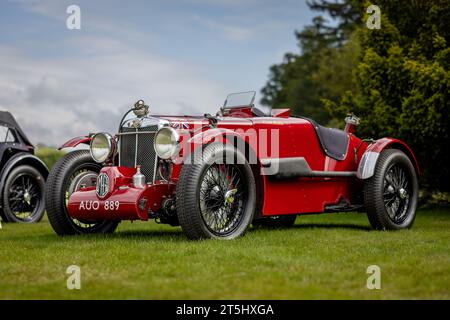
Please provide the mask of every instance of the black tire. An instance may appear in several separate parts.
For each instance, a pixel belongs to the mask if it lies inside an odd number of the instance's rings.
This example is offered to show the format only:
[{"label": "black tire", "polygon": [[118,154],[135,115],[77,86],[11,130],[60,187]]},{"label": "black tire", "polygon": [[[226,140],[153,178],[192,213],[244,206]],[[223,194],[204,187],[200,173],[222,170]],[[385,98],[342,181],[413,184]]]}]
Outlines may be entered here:
[{"label": "black tire", "polygon": [[[120,221],[79,221],[70,217],[67,208],[67,200],[70,195],[69,189],[76,179],[81,175],[97,175],[102,166],[93,161],[88,150],[79,150],[67,154],[59,160],[51,171],[47,180],[46,189],[46,206],[48,218],[52,227],[57,234],[61,236],[67,235],[88,234],[102,234],[114,232],[117,226]],[[77,190],[71,190],[72,192]]]},{"label": "black tire", "polygon": [[396,149],[389,149],[382,152],[378,159],[373,176],[364,182],[364,201],[369,221],[373,228],[379,230],[397,230],[406,229],[412,227],[416,214],[418,191],[418,184],[416,172],[414,167],[407,155],[401,151]]},{"label": "black tire", "polygon": [[285,228],[292,227],[295,223],[297,216],[298,215],[281,215],[283,216],[278,216],[263,218],[255,219],[252,224],[256,227],[275,228]]},{"label": "black tire", "polygon": [[8,222],[8,221],[3,211],[3,209],[0,209],[0,218],[1,218],[3,222]]},{"label": "black tire", "polygon": [[[194,153],[190,160],[190,164],[184,164],[181,171],[176,192],[176,202],[178,218],[182,229],[189,239],[195,240],[204,239],[222,239],[227,240],[234,239],[243,235],[251,223],[254,215],[256,203],[256,188],[253,173],[250,166],[243,155],[232,146],[219,143],[212,143],[204,148],[203,152]],[[226,159],[236,159],[231,163],[227,163]],[[208,201],[214,202],[210,207]]]},{"label": "black tire", "polygon": [[7,222],[28,223],[35,223],[41,220],[45,213],[45,179],[41,173],[36,168],[26,165],[22,165],[13,169],[7,177],[3,191],[3,206],[2,211],[4,218]]}]

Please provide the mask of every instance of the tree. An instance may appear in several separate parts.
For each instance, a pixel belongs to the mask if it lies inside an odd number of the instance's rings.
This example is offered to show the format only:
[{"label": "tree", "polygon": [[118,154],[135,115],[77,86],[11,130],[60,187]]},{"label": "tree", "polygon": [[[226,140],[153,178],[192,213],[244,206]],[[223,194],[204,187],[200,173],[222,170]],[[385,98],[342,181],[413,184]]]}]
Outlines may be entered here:
[{"label": "tree", "polygon": [[327,109],[336,117],[341,117],[352,111],[362,118],[359,134],[368,137],[391,136],[399,137],[408,143],[416,154],[423,170],[423,181],[425,186],[438,188],[442,190],[449,190],[450,170],[448,145],[450,141],[450,120],[449,116],[450,104],[450,29],[447,24],[450,19],[450,2],[442,0],[428,1],[398,1],[379,0],[378,4],[382,13],[382,27],[378,30],[361,29],[358,34],[362,54],[361,59],[354,72],[353,83],[357,90],[344,92],[338,103],[329,99],[325,102]]},{"label": "tree", "polygon": [[[327,63],[335,58],[334,56],[342,53],[339,49],[345,44],[360,21],[360,15],[355,1],[347,0],[339,3],[323,0],[310,2],[309,6],[314,10],[325,12],[339,23],[335,26],[329,26],[327,20],[320,16],[313,18],[313,24],[300,31],[295,33],[301,52],[300,54],[286,53],[283,63],[270,67],[269,81],[263,89],[261,103],[275,108],[288,106],[292,108],[294,113],[299,114],[313,118],[320,123],[326,123],[331,119],[330,115],[323,106],[321,99],[325,98],[337,102],[340,96],[336,96],[336,88],[328,86],[328,82],[322,82]],[[339,88],[351,89],[351,77],[339,80]],[[346,59],[349,55],[341,55]],[[345,60],[342,65],[346,64]]]}]

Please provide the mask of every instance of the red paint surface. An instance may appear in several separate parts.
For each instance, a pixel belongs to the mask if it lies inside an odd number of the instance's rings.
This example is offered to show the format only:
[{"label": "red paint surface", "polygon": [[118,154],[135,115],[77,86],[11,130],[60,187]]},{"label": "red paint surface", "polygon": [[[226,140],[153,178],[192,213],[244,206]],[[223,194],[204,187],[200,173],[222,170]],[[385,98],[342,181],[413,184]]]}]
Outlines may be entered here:
[{"label": "red paint surface", "polygon": [[73,148],[79,145],[80,144],[90,144],[91,138],[89,137],[83,136],[79,136],[81,137],[76,137],[68,141],[62,145],[59,149],[60,150],[66,148]]},{"label": "red paint surface", "polygon": [[[106,197],[101,200],[97,195],[94,187],[92,187],[81,190],[72,194],[69,200],[68,210],[71,217],[81,220],[148,220],[150,211],[157,212],[161,209],[162,201],[168,197],[174,196],[175,185],[172,183],[166,183],[160,182],[156,184],[147,186],[143,189],[134,188],[132,184],[132,177],[136,171],[134,168],[114,167],[104,167],[101,172],[107,173],[111,180],[110,191]],[[114,206],[116,201],[120,202],[118,210],[106,209]],[[146,204],[143,210],[139,205],[142,199],[146,199]],[[95,206],[96,210],[92,210]]]}]

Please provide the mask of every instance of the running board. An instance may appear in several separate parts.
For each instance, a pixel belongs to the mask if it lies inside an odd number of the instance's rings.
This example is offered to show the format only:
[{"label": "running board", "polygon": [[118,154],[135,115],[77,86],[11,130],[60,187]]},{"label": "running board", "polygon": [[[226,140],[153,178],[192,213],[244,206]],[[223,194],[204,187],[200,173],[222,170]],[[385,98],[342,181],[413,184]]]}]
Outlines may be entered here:
[{"label": "running board", "polygon": [[342,212],[359,211],[359,210],[364,208],[364,206],[362,205],[341,205],[339,204],[335,205],[325,206],[325,212]]},{"label": "running board", "polygon": [[294,158],[263,159],[261,161],[262,167],[263,165],[265,175],[272,177],[276,179],[285,179],[301,177],[312,177],[310,178],[318,177],[329,178],[338,177],[336,178],[345,177],[356,177],[357,171],[313,171],[309,166],[305,158],[301,157],[296,157]]}]

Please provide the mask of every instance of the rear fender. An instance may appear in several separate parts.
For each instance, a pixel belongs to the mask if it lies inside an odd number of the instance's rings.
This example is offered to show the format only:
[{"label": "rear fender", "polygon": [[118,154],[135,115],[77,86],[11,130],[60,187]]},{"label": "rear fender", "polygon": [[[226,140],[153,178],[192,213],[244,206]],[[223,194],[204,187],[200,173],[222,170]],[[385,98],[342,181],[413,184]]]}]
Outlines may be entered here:
[{"label": "rear fender", "polygon": [[400,140],[392,138],[383,138],[376,141],[368,147],[363,155],[358,167],[357,173],[357,177],[362,180],[367,179],[373,176],[375,169],[379,156],[383,150],[390,149],[398,149],[404,152],[408,156],[412,163],[415,169],[417,174],[420,174],[420,170],[419,165],[416,158],[414,154],[407,144]]},{"label": "rear fender", "polygon": [[73,138],[72,139],[66,142],[60,147],[59,146],[58,150],[62,150],[68,148],[74,148],[81,144],[84,144],[89,145],[91,141],[91,137],[87,136],[81,136]]}]

